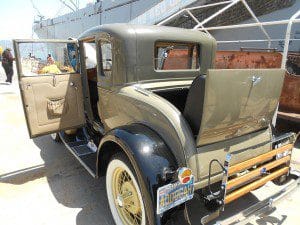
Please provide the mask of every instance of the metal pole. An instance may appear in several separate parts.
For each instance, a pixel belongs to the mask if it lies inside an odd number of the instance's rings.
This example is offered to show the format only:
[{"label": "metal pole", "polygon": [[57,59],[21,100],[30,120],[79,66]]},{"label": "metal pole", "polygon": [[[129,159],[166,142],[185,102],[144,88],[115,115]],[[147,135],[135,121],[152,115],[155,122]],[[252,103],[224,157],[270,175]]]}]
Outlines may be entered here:
[{"label": "metal pole", "polygon": [[[255,27],[260,25],[257,23],[248,23],[246,24],[231,25],[225,26],[208,27],[204,28],[209,31],[214,30],[220,30],[231,29],[242,28]],[[264,26],[281,25],[289,24],[289,20],[278,20],[280,21],[276,21],[262,22],[260,23]],[[294,23],[300,23],[300,19],[296,19],[295,18]],[[198,28],[198,30],[203,30],[203,28]]]},{"label": "metal pole", "polygon": [[[284,38],[280,39],[274,39],[266,40],[268,39],[254,40],[241,40],[225,41],[217,41],[217,43],[223,43],[221,44],[232,43],[247,43],[251,42],[249,43],[262,42],[266,42],[270,41],[272,42],[284,40]],[[295,41],[300,41],[300,39],[289,39]]]},{"label": "metal pole", "polygon": [[166,24],[168,22],[178,16],[183,12],[186,10],[193,10],[198,9],[211,7],[219,5],[231,3],[234,0],[231,0],[229,1],[220,2],[216,3],[210,4],[198,6],[188,8],[184,9],[181,10],[169,17],[163,20],[157,24],[158,26]]},{"label": "metal pole", "polygon": [[215,3],[204,5],[198,6],[187,8],[188,10],[192,10],[206,8],[220,5],[227,4],[231,3],[233,0],[228,0],[230,1],[226,1]]},{"label": "metal pole", "polygon": [[271,42],[270,39],[271,39],[269,35],[260,22],[254,13],[245,0],[241,0],[244,5],[248,11],[254,19],[259,25],[259,26],[264,34],[265,34],[266,38],[269,40],[268,44],[268,48],[272,47],[271,46]]},{"label": "metal pole", "polygon": [[233,0],[232,2],[223,8],[212,15],[204,20],[199,24],[194,27],[193,29],[197,29],[201,26],[203,26],[203,25],[211,20],[222,13],[236,4],[242,0]]},{"label": "metal pole", "polygon": [[287,27],[285,39],[285,41],[283,53],[281,68],[284,69],[286,66],[287,57],[289,45],[290,38],[292,25],[295,19],[299,16],[300,16],[300,10],[298,10],[290,19],[288,24]]},{"label": "metal pole", "polygon": [[[200,24],[200,21],[190,12],[191,11],[187,9],[185,10],[197,24]],[[210,36],[212,36],[205,28],[202,24],[201,26],[206,33]]]},{"label": "metal pole", "polygon": [[185,9],[183,9],[179,11],[166,19],[157,24],[159,26],[163,25],[167,22],[173,19],[174,18],[175,18],[181,14],[181,13],[185,11]]}]

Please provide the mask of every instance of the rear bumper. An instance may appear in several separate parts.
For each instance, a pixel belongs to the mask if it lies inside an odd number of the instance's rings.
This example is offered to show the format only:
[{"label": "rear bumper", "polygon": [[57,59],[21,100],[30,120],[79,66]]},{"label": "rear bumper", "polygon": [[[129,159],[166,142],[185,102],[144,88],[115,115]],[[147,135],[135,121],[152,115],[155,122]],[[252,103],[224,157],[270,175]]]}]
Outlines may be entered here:
[{"label": "rear bumper", "polygon": [[[271,211],[284,199],[295,191],[299,189],[300,185],[300,171],[292,170],[289,175],[293,177],[293,181],[290,182],[276,193],[255,204],[232,216],[223,220],[211,224],[220,225],[243,224],[249,222],[256,217]],[[221,210],[217,210],[217,211],[205,216],[201,220],[201,224],[206,224],[211,221],[217,218],[221,214]]]},{"label": "rear bumper", "polygon": [[[227,181],[225,185],[226,190],[224,198],[224,204],[227,204],[248,193],[262,186],[269,181],[273,180],[285,174],[288,174],[290,169],[290,163],[293,144],[288,144],[283,146],[261,155],[238,164],[228,167],[227,177],[228,177]],[[233,177],[238,173],[242,171],[247,171],[246,174]]]},{"label": "rear bumper", "polygon": [[[237,164],[230,166],[231,154],[227,154],[226,159],[223,166],[219,163],[223,170],[223,177],[217,192],[211,192],[209,186],[197,193],[198,199],[197,197],[185,204],[186,208],[180,212],[181,217],[186,219],[185,222],[189,225],[188,221],[199,221],[201,218],[201,224],[206,224],[219,217],[221,213],[226,207],[231,208],[228,204],[256,189],[277,178],[279,179],[284,178],[282,175],[291,175],[294,177],[294,181],[290,183],[275,194],[264,200],[259,202],[231,217],[217,224],[235,224],[252,216],[266,211],[272,209],[277,202],[289,193],[297,188],[300,183],[300,172],[296,171],[290,171],[291,156],[296,137],[292,132],[273,139],[273,150]],[[182,223],[183,219],[173,221],[174,224],[179,221]],[[215,191],[217,186],[214,186]],[[189,224],[194,224],[193,222]]]},{"label": "rear bumper", "polygon": [[[285,199],[295,191],[300,189],[300,171],[295,171],[291,170],[290,173],[292,180],[284,186],[277,191],[277,192],[258,202],[252,204],[246,203],[250,205],[241,209],[241,211],[235,210],[235,214],[228,213],[232,215],[226,218],[224,212],[224,216],[221,208],[215,211],[210,211],[206,209],[202,199],[196,197],[191,201],[186,203],[184,208],[178,210],[173,214],[171,215],[171,219],[165,225],[188,225],[199,224],[222,225],[245,224],[253,220],[261,215],[266,214],[273,211],[280,202]],[[226,206],[225,207],[225,213],[226,211]],[[223,219],[219,218],[223,217]]]}]

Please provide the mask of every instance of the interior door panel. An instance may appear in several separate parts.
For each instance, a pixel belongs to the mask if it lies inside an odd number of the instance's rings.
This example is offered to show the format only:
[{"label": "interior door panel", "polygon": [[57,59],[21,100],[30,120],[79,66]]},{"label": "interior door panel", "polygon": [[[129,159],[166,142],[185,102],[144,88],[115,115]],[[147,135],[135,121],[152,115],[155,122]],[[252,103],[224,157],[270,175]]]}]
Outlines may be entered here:
[{"label": "interior door panel", "polygon": [[23,101],[25,114],[26,114],[29,131],[31,137],[34,137],[46,134],[81,126],[85,123],[83,100],[82,87],[81,78],[79,74],[62,74],[58,75],[46,75],[27,77],[20,77],[20,85]]}]

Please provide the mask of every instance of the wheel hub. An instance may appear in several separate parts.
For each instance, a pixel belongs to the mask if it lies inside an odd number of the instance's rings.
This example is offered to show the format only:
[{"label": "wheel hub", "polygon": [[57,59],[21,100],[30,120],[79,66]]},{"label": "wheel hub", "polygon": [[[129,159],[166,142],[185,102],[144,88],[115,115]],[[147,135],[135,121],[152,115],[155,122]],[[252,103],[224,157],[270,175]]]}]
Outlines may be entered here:
[{"label": "wheel hub", "polygon": [[127,171],[121,169],[117,169],[114,174],[113,177],[114,183],[113,187],[115,199],[115,204],[119,212],[119,214],[123,222],[127,225],[139,225],[141,224],[142,214],[142,209],[139,197],[139,195],[131,177],[127,172]]},{"label": "wheel hub", "polygon": [[123,205],[130,213],[135,214],[139,213],[141,211],[140,202],[138,196],[138,194],[134,186],[132,181],[128,181],[124,183],[121,188],[123,203]]}]

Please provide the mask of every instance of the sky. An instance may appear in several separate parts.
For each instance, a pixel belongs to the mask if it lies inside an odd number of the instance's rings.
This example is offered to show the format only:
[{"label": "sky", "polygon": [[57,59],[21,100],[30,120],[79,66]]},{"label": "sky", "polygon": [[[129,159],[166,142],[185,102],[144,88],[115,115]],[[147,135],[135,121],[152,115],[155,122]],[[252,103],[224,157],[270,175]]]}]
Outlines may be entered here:
[{"label": "sky", "polygon": [[[58,0],[0,0],[0,40],[8,40],[18,38],[31,38],[37,36],[32,36],[32,26],[34,19],[37,19],[37,11],[33,7],[33,3],[40,12],[43,15],[47,18],[51,18],[56,16],[59,14],[63,14],[71,11],[66,7]],[[80,0],[80,8],[82,8],[88,3],[94,1],[90,0]],[[63,0],[67,2],[69,0]]]}]

